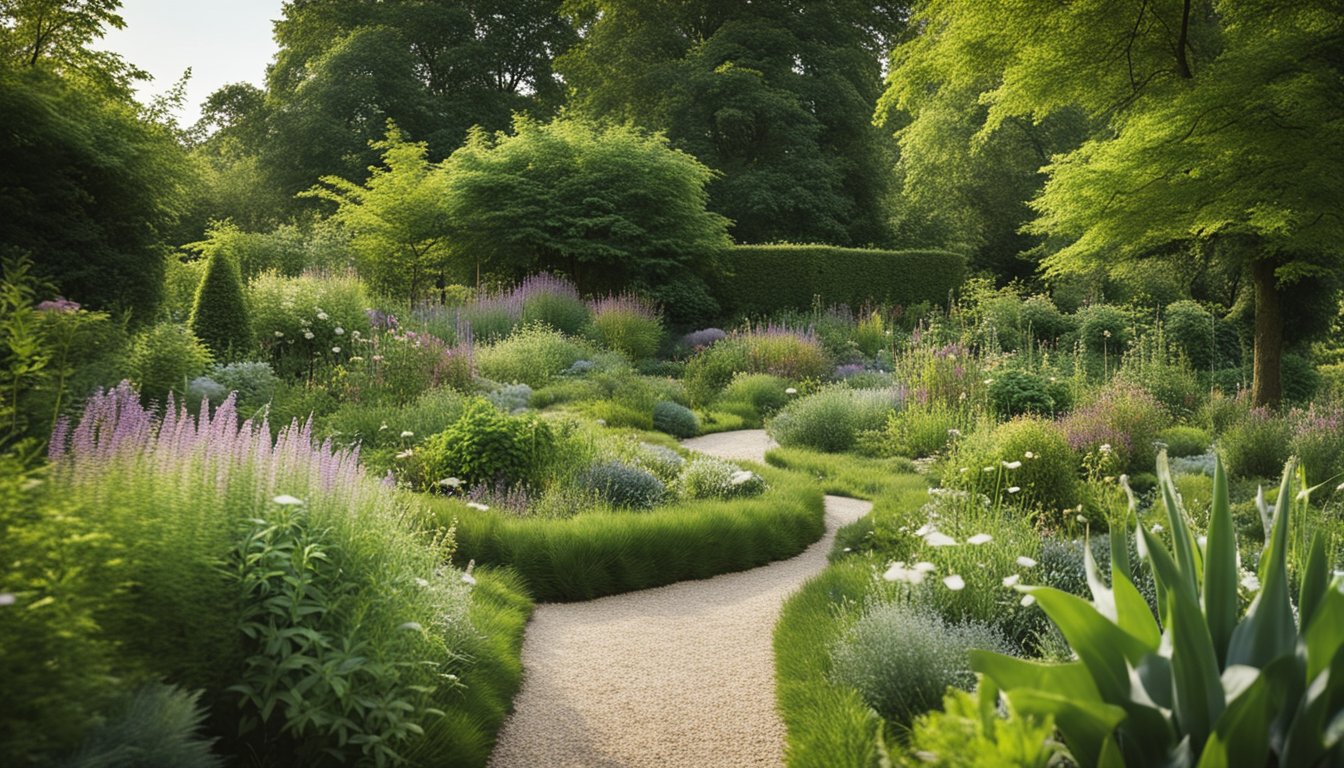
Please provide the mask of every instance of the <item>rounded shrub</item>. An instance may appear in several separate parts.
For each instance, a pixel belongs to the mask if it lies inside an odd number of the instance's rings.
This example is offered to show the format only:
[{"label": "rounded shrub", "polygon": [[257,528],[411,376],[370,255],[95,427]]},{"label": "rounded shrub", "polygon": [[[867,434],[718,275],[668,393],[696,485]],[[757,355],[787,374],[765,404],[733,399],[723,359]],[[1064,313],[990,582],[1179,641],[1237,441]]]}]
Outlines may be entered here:
[{"label": "rounded shrub", "polygon": [[504,383],[523,383],[535,389],[541,388],[579,361],[590,357],[585,346],[557,331],[542,325],[533,324],[520,327],[503,340],[475,349],[475,359],[480,375]]},{"label": "rounded shrub", "polygon": [[427,439],[419,450],[419,463],[423,485],[433,488],[442,479],[456,477],[466,485],[483,485],[501,487],[539,482],[554,459],[556,440],[549,426],[534,414],[504,415],[489,401],[478,398],[469,403],[451,426]]},{"label": "rounded shrub", "polygon": [[671,435],[678,438],[688,438],[699,434],[700,430],[699,420],[695,413],[686,407],[670,401],[659,401],[653,406],[652,422],[654,429]]},{"label": "rounded shrub", "polygon": [[999,425],[991,431],[974,432],[960,442],[944,468],[943,485],[987,496],[1020,508],[1041,510],[1049,516],[1056,516],[1076,506],[1079,501],[1078,482],[1079,460],[1059,426],[1055,422],[1025,415]]},{"label": "rounded shrub", "polygon": [[1177,425],[1167,428],[1158,433],[1156,440],[1165,445],[1169,456],[1173,458],[1203,455],[1207,451],[1212,440],[1211,435],[1206,431],[1197,427]]},{"label": "rounded shrub", "polygon": [[759,373],[739,373],[733,377],[721,396],[723,402],[737,402],[749,405],[756,414],[762,417],[772,416],[789,402],[791,396],[787,393],[788,383],[783,379],[769,374]]},{"label": "rounded shrub", "polygon": [[1344,406],[1336,405],[1313,404],[1306,409],[1296,409],[1288,415],[1293,432],[1290,444],[1290,452],[1299,458],[1310,485],[1325,482],[1344,473]]},{"label": "rounded shrub", "polygon": [[1226,430],[1219,439],[1218,445],[1229,475],[1245,477],[1279,477],[1289,456],[1292,437],[1292,428],[1288,421],[1273,414],[1269,409],[1261,407],[1250,410],[1245,417]]},{"label": "rounded shrub", "polygon": [[1167,306],[1164,313],[1164,331],[1169,341],[1184,354],[1194,368],[1203,371],[1209,371],[1213,366],[1217,337],[1217,322],[1212,314],[1197,302],[1187,299],[1174,302]]},{"label": "rounded shrub", "polygon": [[266,355],[278,376],[290,378],[306,374],[318,360],[344,360],[355,353],[356,344],[371,331],[369,310],[370,303],[362,282],[355,277],[339,275],[304,275],[297,277],[286,277],[274,272],[264,272],[248,284],[248,303],[252,313],[252,326],[261,350]]},{"label": "rounded shrub", "polygon": [[174,323],[161,323],[144,330],[134,338],[130,347],[127,364],[132,382],[145,400],[164,401],[171,392],[180,397],[185,393],[189,382],[204,373],[211,362],[211,353],[186,326]]},{"label": "rounded shrub", "polygon": [[1088,351],[1117,355],[1124,352],[1130,337],[1130,321],[1124,311],[1117,307],[1105,304],[1094,304],[1082,308],[1075,314],[1079,337]]},{"label": "rounded shrub", "polygon": [[501,386],[487,394],[487,399],[504,413],[511,413],[528,409],[535,391],[526,384],[516,383]]},{"label": "rounded shrub", "polygon": [[832,364],[815,333],[795,330],[780,326],[766,326],[735,333],[705,349],[688,361],[685,376],[687,389],[696,404],[708,403],[724,389],[737,373],[766,373],[793,381],[825,378],[832,370]]},{"label": "rounded shrub", "polygon": [[515,288],[512,294],[517,304],[521,304],[521,322],[543,324],[568,335],[575,335],[581,332],[590,319],[589,307],[579,296],[576,288],[568,280],[547,274],[539,274],[527,278]]},{"label": "rounded shrub", "polygon": [[1062,313],[1049,296],[1035,295],[1023,300],[1019,312],[1019,321],[1024,333],[1029,333],[1034,341],[1052,342],[1064,334],[1074,329],[1073,318]]},{"label": "rounded shrub", "polygon": [[238,270],[232,259],[221,252],[216,252],[208,258],[203,278],[196,290],[188,325],[199,340],[219,359],[240,356],[250,350],[253,340],[248,310]]},{"label": "rounded shrub", "polygon": [[236,392],[239,405],[259,406],[270,402],[281,382],[268,362],[257,361],[241,361],[227,364],[217,364],[210,369],[209,376],[228,392]]},{"label": "rounded shrub", "polygon": [[1309,357],[1295,353],[1287,353],[1282,356],[1281,363],[1282,399],[1285,404],[1305,404],[1311,401],[1322,384],[1322,378]]},{"label": "rounded shrub", "polygon": [[589,467],[580,477],[580,483],[586,488],[598,494],[602,499],[615,506],[632,509],[649,509],[664,501],[667,495],[666,485],[656,476],[647,470],[616,461],[604,461]]},{"label": "rounded shrub", "polygon": [[662,321],[653,303],[632,294],[622,294],[598,300],[592,304],[591,334],[594,340],[600,344],[620,353],[632,361],[638,361],[653,357],[657,353],[662,337]]},{"label": "rounded shrub", "polygon": [[728,498],[746,497],[758,495],[765,490],[765,481],[757,474],[726,461],[710,457],[699,457],[686,463],[678,481],[678,487],[683,497],[691,499]]},{"label": "rounded shrub", "polygon": [[642,288],[642,292],[646,294],[663,308],[669,322],[674,328],[694,328],[719,316],[721,308],[718,302],[710,293],[708,288],[703,280],[693,275],[680,275],[655,285]]},{"label": "rounded shrub", "polygon": [[687,460],[674,450],[663,446],[646,443],[639,443],[632,456],[633,461],[637,466],[651,472],[666,483],[671,484],[679,478],[682,470]]},{"label": "rounded shrub", "polygon": [[990,402],[999,418],[1005,419],[1024,414],[1053,415],[1067,410],[1071,404],[1071,397],[1067,385],[1057,381],[1052,382],[1037,374],[1024,371],[1008,370],[995,373],[988,390]]},{"label": "rounded shrub", "polygon": [[888,416],[902,405],[902,397],[899,390],[856,390],[840,385],[827,387],[792,402],[767,423],[767,429],[772,437],[782,445],[806,447],[828,452],[842,452],[854,447],[860,432],[881,430],[885,427]]},{"label": "rounded shrub", "polygon": [[949,623],[930,609],[893,601],[869,609],[832,650],[832,679],[837,683],[857,690],[865,702],[892,723],[908,724],[917,716],[937,707],[949,685],[969,691],[975,684],[975,675],[970,666],[969,651],[983,649],[1011,655],[1011,646],[996,629],[978,622]]}]

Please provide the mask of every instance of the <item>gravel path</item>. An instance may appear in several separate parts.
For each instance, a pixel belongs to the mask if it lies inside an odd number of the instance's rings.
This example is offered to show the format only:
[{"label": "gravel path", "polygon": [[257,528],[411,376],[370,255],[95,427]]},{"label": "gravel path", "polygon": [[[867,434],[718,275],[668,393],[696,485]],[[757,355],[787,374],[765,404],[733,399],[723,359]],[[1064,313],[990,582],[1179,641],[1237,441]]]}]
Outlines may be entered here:
[{"label": "gravel path", "polygon": [[[828,495],[826,502],[827,535],[798,556],[753,570],[578,603],[539,605],[527,630],[523,651],[525,681],[490,761],[495,768],[547,766],[697,768],[783,765],[784,727],[775,709],[772,633],[783,600],[824,566],[836,528],[868,513],[870,503]],[[761,461],[770,441],[759,429],[706,436],[685,442],[685,446],[725,458]]]}]

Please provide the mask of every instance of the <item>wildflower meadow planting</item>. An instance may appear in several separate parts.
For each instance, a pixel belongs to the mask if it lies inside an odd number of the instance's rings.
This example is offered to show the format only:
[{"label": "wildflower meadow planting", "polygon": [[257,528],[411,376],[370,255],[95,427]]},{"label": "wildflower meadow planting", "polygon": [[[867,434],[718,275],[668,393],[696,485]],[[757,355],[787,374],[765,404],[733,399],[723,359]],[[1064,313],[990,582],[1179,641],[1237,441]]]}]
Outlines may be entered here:
[{"label": "wildflower meadow planting", "polygon": [[0,765],[22,767],[521,766],[1075,766],[1344,767],[1344,185],[1339,8],[1320,0],[1285,3],[783,3],[501,2],[276,3],[264,84],[162,79],[150,91],[121,30],[161,43],[191,31],[154,31],[141,2],[0,4]]}]

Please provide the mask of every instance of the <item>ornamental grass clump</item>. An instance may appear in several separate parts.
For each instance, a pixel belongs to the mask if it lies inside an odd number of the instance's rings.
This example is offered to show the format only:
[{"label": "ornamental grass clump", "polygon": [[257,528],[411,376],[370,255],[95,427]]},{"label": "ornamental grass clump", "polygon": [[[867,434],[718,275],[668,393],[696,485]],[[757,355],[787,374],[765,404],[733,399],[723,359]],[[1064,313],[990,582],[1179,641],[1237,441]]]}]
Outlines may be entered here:
[{"label": "ornamental grass clump", "polygon": [[575,335],[580,333],[589,320],[591,314],[588,306],[581,298],[573,283],[562,277],[546,273],[528,276],[512,290],[511,297],[513,303],[520,307],[520,318],[522,323],[541,323],[568,335]]},{"label": "ornamental grass clump", "polygon": [[646,299],[631,293],[623,293],[602,298],[592,302],[591,337],[598,343],[621,354],[631,361],[636,362],[653,357],[657,352],[661,341],[663,328],[661,316],[654,304]]},{"label": "ornamental grass clump", "polygon": [[475,349],[475,359],[477,368],[482,376],[503,383],[522,383],[539,390],[579,361],[592,357],[588,346],[546,326],[532,324],[518,327],[508,337]]},{"label": "ornamental grass clump", "polygon": [[875,431],[885,428],[889,415],[902,407],[904,396],[902,390],[895,388],[876,390],[856,390],[840,385],[833,385],[791,402],[767,423],[767,432],[783,446],[802,446],[828,452],[841,452],[853,448],[862,432]]},{"label": "ornamental grass clump", "polygon": [[1090,401],[1078,407],[1062,419],[1061,423],[1070,445],[1080,455],[1098,451],[1102,445],[1110,446],[1119,469],[1133,473],[1146,471],[1156,451],[1155,445],[1159,432],[1170,423],[1170,418],[1161,405],[1151,394],[1136,385],[1116,379]]},{"label": "ornamental grass clump", "polygon": [[730,383],[735,375],[741,373],[765,373],[791,381],[824,378],[832,371],[832,363],[814,330],[801,330],[781,325],[769,324],[750,327],[732,334],[696,355],[687,364],[685,379],[688,392],[696,404],[707,404]]},{"label": "ornamental grass clump", "polygon": [[129,591],[98,612],[98,625],[119,644],[119,662],[203,692],[211,734],[229,739],[230,749],[295,764],[319,759],[388,764],[399,762],[423,739],[437,740],[446,722],[441,712],[462,705],[461,677],[469,672],[481,642],[469,620],[470,587],[445,563],[453,548],[452,533],[427,531],[417,510],[360,468],[357,451],[314,445],[310,425],[290,424],[273,440],[268,424],[239,420],[232,398],[194,418],[170,402],[162,418],[141,406],[135,392],[125,384],[91,398],[78,425],[61,422],[51,440],[50,486],[97,524],[115,546]]},{"label": "ornamental grass clump", "polygon": [[[1261,496],[1257,502],[1268,531],[1256,573],[1241,570],[1225,472],[1217,463],[1207,536],[1195,537],[1171,477],[1165,453],[1158,454],[1157,468],[1166,526],[1132,526],[1134,508],[1112,519],[1110,584],[1103,579],[1089,549],[1084,554],[1092,601],[1048,587],[1018,585],[1017,590],[1040,605],[1067,640],[1077,660],[1058,664],[1032,662],[989,653],[973,652],[971,665],[1003,690],[1012,709],[1027,716],[1053,716],[1076,762],[1085,768],[1101,765],[1306,766],[1344,764],[1344,731],[1339,714],[1344,690],[1344,577],[1328,570],[1324,532],[1317,530],[1294,579],[1289,571],[1290,522],[1310,497],[1293,460],[1285,465],[1275,507],[1271,512]],[[1126,543],[1131,536],[1155,577],[1158,607],[1156,618],[1134,583]],[[1244,609],[1242,594],[1253,595]]]},{"label": "ornamental grass clump", "polygon": [[765,491],[766,487],[765,481],[757,474],[726,461],[710,457],[698,457],[686,463],[676,484],[683,497],[690,499],[724,499],[756,496]]}]

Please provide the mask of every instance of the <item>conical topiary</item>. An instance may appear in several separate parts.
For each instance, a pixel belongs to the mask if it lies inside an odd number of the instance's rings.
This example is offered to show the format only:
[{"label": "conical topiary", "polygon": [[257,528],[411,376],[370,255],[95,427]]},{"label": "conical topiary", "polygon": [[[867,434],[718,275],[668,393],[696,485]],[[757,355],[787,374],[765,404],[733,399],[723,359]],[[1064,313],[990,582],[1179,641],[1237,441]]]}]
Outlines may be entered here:
[{"label": "conical topiary", "polygon": [[235,358],[250,346],[252,341],[250,323],[239,272],[234,262],[219,251],[209,257],[204,275],[197,290],[188,324],[195,336],[211,350],[217,361]]}]

